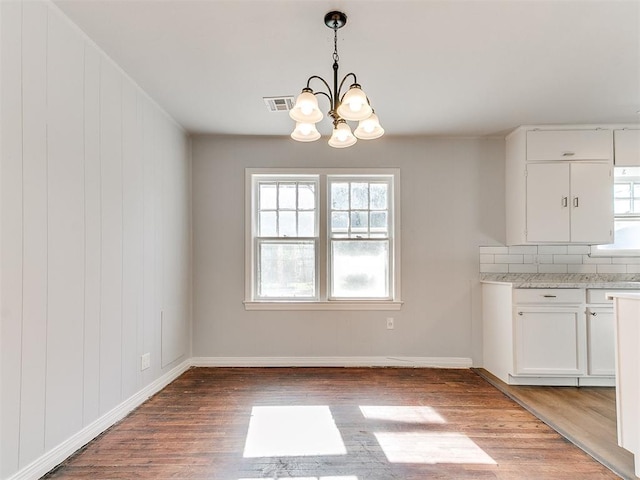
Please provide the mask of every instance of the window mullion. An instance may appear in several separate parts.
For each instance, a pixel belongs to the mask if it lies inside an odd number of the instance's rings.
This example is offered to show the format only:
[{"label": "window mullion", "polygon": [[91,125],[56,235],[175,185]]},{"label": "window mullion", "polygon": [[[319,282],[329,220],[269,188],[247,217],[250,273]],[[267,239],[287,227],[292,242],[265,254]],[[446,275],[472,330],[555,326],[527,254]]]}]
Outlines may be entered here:
[{"label": "window mullion", "polygon": [[319,291],[319,300],[326,301],[328,297],[329,261],[330,261],[330,242],[328,241],[329,231],[329,221],[330,201],[328,192],[329,186],[326,175],[320,175],[319,180],[316,209],[317,213],[317,264],[316,270],[318,279],[317,284]]}]

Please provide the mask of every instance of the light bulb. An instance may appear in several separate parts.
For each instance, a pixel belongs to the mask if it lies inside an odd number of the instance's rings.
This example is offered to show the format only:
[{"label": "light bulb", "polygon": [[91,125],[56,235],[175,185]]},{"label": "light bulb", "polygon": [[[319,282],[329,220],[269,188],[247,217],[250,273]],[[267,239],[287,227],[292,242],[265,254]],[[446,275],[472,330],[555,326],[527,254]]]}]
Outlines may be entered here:
[{"label": "light bulb", "polygon": [[354,99],[349,105],[350,110],[355,113],[355,112],[359,112],[362,108],[363,104],[357,100]]},{"label": "light bulb", "polygon": [[310,115],[313,111],[313,105],[307,102],[305,102],[300,106],[300,110],[303,115]]},{"label": "light bulb", "polygon": [[310,134],[314,128],[312,124],[306,123],[301,123],[298,128],[300,133],[305,136]]}]

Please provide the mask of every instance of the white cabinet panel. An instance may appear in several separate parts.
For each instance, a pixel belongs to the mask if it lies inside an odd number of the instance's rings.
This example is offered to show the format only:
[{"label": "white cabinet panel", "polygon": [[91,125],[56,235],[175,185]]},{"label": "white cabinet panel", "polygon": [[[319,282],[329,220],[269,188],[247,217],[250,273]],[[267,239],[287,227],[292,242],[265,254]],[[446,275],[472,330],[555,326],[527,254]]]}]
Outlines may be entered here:
[{"label": "white cabinet panel", "polygon": [[623,129],[619,130],[614,130],[614,162],[616,166],[640,166],[640,129]]},{"label": "white cabinet panel", "polygon": [[571,242],[605,244],[613,242],[613,184],[610,165],[606,163],[584,163],[571,163]]},{"label": "white cabinet panel", "polygon": [[47,77],[48,207],[48,311],[47,327],[46,448],[52,448],[82,428],[84,286],[84,122],[83,89],[84,67],[84,43],[76,32],[56,9],[49,9]]},{"label": "white cabinet panel", "polygon": [[584,314],[576,310],[545,310],[521,307],[517,307],[517,312],[515,317],[516,357],[516,374],[527,375],[579,375],[585,373],[585,341]]},{"label": "white cabinet panel", "polygon": [[45,441],[45,391],[47,344],[47,266],[48,262],[47,227],[48,208],[47,203],[47,48],[47,29],[48,17],[47,4],[40,2],[24,2],[23,7],[22,61],[23,77],[22,101],[23,105],[23,213],[24,217],[23,262],[23,323],[22,346],[22,370],[20,422],[20,466],[26,466],[44,453]]},{"label": "white cabinet panel", "polygon": [[566,242],[570,241],[570,218],[569,197],[570,169],[568,163],[558,163],[556,164],[528,164],[527,169],[527,181],[526,185],[527,205],[526,209],[527,237],[528,242],[540,242],[551,241]]},{"label": "white cabinet panel", "polygon": [[527,165],[526,206],[527,241],[531,243],[541,242],[584,243],[604,244],[612,242],[613,226],[613,189],[610,164],[606,163],[574,162],[559,162],[557,163],[531,163]]},{"label": "white cabinet panel", "polygon": [[572,160],[606,160],[611,159],[611,130],[536,130],[527,132],[527,161]]},{"label": "white cabinet panel", "polygon": [[587,313],[588,362],[588,374],[602,376],[615,376],[615,324],[613,308],[588,308]]},{"label": "white cabinet panel", "polygon": [[561,304],[571,304],[578,305],[584,302],[585,296],[583,289],[537,288],[522,288],[513,290],[513,302],[519,305],[528,304],[550,305]]}]

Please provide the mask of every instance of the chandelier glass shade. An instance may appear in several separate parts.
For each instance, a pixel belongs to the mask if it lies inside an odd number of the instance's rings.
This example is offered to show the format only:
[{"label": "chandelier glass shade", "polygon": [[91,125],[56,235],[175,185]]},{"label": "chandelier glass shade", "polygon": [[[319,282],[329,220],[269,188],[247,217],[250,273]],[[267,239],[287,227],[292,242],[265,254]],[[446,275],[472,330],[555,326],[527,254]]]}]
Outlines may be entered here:
[{"label": "chandelier glass shade", "polygon": [[[384,134],[384,130],[372,108],[369,99],[358,83],[355,73],[347,73],[338,84],[339,58],[337,48],[337,30],[346,24],[347,17],[343,12],[333,11],[325,15],[325,24],[334,31],[333,76],[333,90],[323,78],[315,75],[308,78],[306,86],[298,96],[294,106],[289,113],[290,117],[297,122],[291,137],[295,140],[303,142],[315,141],[321,137],[315,124],[325,118],[318,104],[317,95],[326,96],[330,103],[330,109],[328,115],[333,119],[333,132],[328,142],[330,146],[337,148],[344,148],[355,144],[358,139],[368,140],[378,138]],[[321,90],[315,91],[309,86],[315,79],[326,87],[326,91]],[[350,77],[352,82],[348,90],[341,96],[341,91],[344,84]],[[358,126],[353,133],[347,121],[359,122]]]}]

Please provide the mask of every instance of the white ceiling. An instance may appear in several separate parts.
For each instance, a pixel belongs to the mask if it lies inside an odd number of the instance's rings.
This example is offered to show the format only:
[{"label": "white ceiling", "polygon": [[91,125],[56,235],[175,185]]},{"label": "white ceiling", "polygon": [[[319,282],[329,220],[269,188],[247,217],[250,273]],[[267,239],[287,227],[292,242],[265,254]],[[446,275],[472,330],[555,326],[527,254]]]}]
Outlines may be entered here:
[{"label": "white ceiling", "polygon": [[[473,0],[465,1],[341,0],[55,0],[56,4],[187,130],[194,133],[289,135],[293,125],[286,112],[268,113],[262,96],[297,95],[310,75],[320,75],[330,82],[332,73],[333,32],[322,23],[325,13],[338,8],[348,15],[347,25],[339,31],[340,75],[354,71],[388,134],[467,135],[498,135],[522,124],[640,122],[640,1],[608,0]],[[328,119],[318,125],[322,134],[331,129]],[[320,106],[328,111],[328,100],[319,96]]]}]

